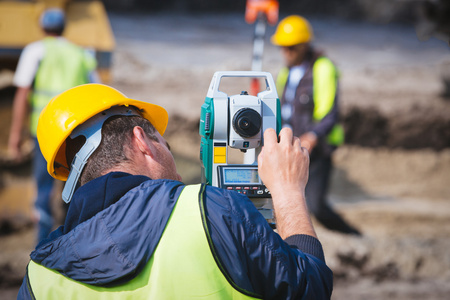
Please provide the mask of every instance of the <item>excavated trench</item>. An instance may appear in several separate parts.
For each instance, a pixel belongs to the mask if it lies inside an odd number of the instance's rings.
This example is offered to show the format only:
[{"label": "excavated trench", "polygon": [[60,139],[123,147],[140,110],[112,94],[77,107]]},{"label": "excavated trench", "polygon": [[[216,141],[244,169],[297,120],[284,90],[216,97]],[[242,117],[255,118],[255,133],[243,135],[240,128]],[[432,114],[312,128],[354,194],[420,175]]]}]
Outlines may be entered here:
[{"label": "excavated trench", "polygon": [[417,149],[430,148],[437,151],[450,147],[450,119],[448,116],[448,109],[446,114],[432,107],[413,107],[390,116],[386,115],[374,108],[365,108],[351,107],[342,116],[342,120],[346,134],[346,143],[350,145],[354,145],[366,147],[379,147],[409,149]]}]

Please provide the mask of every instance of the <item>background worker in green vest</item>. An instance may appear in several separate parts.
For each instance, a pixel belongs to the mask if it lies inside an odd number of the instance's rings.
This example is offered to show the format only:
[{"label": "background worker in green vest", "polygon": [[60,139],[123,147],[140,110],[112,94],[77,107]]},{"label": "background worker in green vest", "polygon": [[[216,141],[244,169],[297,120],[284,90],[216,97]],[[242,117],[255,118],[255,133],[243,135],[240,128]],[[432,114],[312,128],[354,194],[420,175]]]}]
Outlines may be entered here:
[{"label": "background worker in green vest", "polygon": [[344,141],[344,133],[342,128],[338,123],[338,73],[333,63],[320,52],[314,49],[310,43],[313,39],[313,31],[308,21],[301,16],[293,15],[287,17],[280,22],[271,40],[274,45],[280,46],[286,65],[279,73],[276,82],[281,101],[281,112],[283,127],[291,128],[296,136],[300,138],[302,145],[310,152],[310,162],[309,179],[306,189],[306,198],[309,210],[319,222],[329,229],[351,234],[360,234],[357,230],[345,222],[329,205],[326,198],[332,169],[331,153]]},{"label": "background worker in green vest", "polygon": [[70,89],[51,100],[40,116],[37,135],[50,174],[59,180],[66,180],[62,198],[70,203],[65,224],[53,232],[37,246],[31,257],[18,299],[276,299],[330,299],[332,291],[332,271],[326,266],[322,248],[312,225],[305,202],[304,191],[308,175],[308,153],[289,129],[282,129],[278,138],[274,129],[269,129],[264,134],[265,145],[258,159],[260,177],[271,192],[277,220],[278,234],[274,231],[249,199],[243,194],[202,184],[186,185],[181,182],[169,146],[163,137],[168,121],[167,112],[161,107],[147,102],[130,99],[115,89],[101,84],[87,84]]},{"label": "background worker in green vest", "polygon": [[65,25],[65,15],[60,9],[52,8],[44,11],[40,19],[40,26],[45,34],[45,38],[39,41],[31,43],[25,47],[20,57],[14,78],[14,84],[17,88],[14,100],[12,120],[8,145],[9,151],[14,159],[21,159],[21,146],[24,135],[22,131],[27,119],[28,112],[30,112],[30,133],[35,142],[35,150],[33,162],[33,174],[36,182],[37,194],[35,201],[36,215],[38,219],[38,228],[37,241],[44,239],[50,232],[54,223],[50,205],[50,197],[53,186],[53,178],[46,172],[45,161],[39,149],[36,139],[36,131],[39,114],[51,98],[69,88],[90,82],[97,82],[96,65],[95,57],[85,49],[73,44],[62,37]]}]

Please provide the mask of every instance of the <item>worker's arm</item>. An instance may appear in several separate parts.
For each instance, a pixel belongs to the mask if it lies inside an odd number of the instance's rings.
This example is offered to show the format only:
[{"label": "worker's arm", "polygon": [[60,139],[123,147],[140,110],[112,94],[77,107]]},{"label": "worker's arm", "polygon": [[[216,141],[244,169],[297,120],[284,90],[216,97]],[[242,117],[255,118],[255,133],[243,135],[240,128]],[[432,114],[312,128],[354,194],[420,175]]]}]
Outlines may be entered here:
[{"label": "worker's arm", "polygon": [[300,136],[301,141],[303,146],[311,153],[312,149],[317,145],[319,139],[324,138],[328,135],[333,128],[339,121],[338,104],[338,98],[339,97],[335,96],[334,104],[330,111],[318,122],[313,124],[309,131]]},{"label": "worker's arm", "polygon": [[271,193],[276,219],[278,232],[283,239],[299,234],[304,234],[317,237],[310,219],[305,199],[305,187],[308,180],[309,160],[308,151],[300,146],[300,139],[293,136],[292,130],[285,128],[280,131],[279,142],[275,130],[269,128],[264,134],[264,146],[262,151],[258,158],[259,176]]},{"label": "worker's arm", "polygon": [[317,60],[313,68],[313,84],[314,106],[313,117],[314,121],[306,133],[301,136],[302,144],[311,154],[311,152],[317,144],[319,140],[325,138],[337,123],[339,118],[338,111],[338,96],[339,92],[338,83],[338,73],[335,66],[329,59],[322,57]]},{"label": "worker's arm", "polygon": [[300,148],[300,141],[293,137],[291,129],[283,129],[280,134],[280,143],[278,143],[275,131],[271,129],[265,132],[265,146],[259,157],[259,172],[262,180],[271,191],[277,220],[277,227],[280,235],[274,232],[261,214],[247,197],[241,194],[211,187],[206,188],[206,215],[208,222],[208,229],[217,258],[226,273],[237,286],[266,299],[329,299],[332,289],[332,273],[325,263],[322,247],[316,236],[307,211],[304,195],[304,188],[307,183],[309,159],[305,149]]},{"label": "worker's arm", "polygon": [[22,139],[22,129],[25,122],[25,118],[27,117],[29,105],[28,98],[36,74],[41,60],[44,56],[45,48],[42,41],[37,41],[26,46],[20,56],[19,60],[13,80],[13,84],[17,87],[13,103],[12,119],[8,144],[8,150],[13,158],[19,159],[21,155],[20,150],[20,146]]},{"label": "worker's arm", "polygon": [[20,159],[21,155],[20,147],[22,139],[22,129],[24,124],[28,109],[28,95],[30,91],[30,87],[18,87],[16,91],[13,103],[12,119],[9,138],[8,145],[8,149],[10,153],[14,159]]},{"label": "worker's arm", "polygon": [[244,195],[235,192],[207,186],[205,193],[205,213],[207,220],[208,230],[216,258],[234,283],[240,288],[254,293],[264,299],[310,299],[329,299],[332,288],[332,271],[326,266],[322,246],[318,239],[306,234],[295,234],[284,240],[275,232],[250,200]]},{"label": "worker's arm", "polygon": [[[208,186],[205,193],[206,201],[205,214],[207,218],[208,230],[218,260],[233,282],[242,289],[252,292],[264,299],[323,299],[329,299],[332,289],[332,271],[326,266],[322,246],[315,236],[304,202],[302,187],[306,180],[308,155],[303,149],[297,158],[301,157],[300,161],[291,161],[288,167],[290,171],[282,172],[278,169],[286,168],[286,162],[277,165],[275,161],[278,157],[274,156],[270,157],[266,147],[262,155],[268,160],[274,160],[270,163],[272,175],[279,178],[273,179],[272,183],[283,187],[275,191],[273,199],[276,203],[277,226],[284,239],[275,233],[261,214],[247,197],[238,193]],[[297,174],[299,169],[303,169],[301,177],[304,182],[298,181],[292,177],[283,183],[280,173],[293,173]],[[281,134],[281,145],[286,137],[284,129]],[[271,189],[270,180],[267,176],[263,180],[269,180],[269,185]],[[273,131],[273,137],[276,144],[276,135]],[[289,150],[283,153],[290,157]],[[287,182],[293,183],[290,189]],[[302,166],[301,161],[307,164]],[[282,155],[281,151],[276,155]]]},{"label": "worker's arm", "polygon": [[[28,282],[29,278],[28,277],[28,273],[26,273],[26,274],[23,281],[18,293],[17,298],[17,300],[23,300],[34,299],[34,298],[31,294],[31,289],[29,286]],[[28,270],[28,267],[27,268]]]}]

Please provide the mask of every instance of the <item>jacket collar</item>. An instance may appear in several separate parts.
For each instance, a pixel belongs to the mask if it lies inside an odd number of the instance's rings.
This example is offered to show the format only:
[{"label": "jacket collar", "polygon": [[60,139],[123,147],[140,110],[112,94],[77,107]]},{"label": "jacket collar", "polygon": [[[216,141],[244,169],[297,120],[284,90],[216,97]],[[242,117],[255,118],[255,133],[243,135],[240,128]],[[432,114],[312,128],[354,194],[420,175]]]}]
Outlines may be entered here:
[{"label": "jacket collar", "polygon": [[30,256],[32,260],[48,268],[53,269],[70,278],[84,283],[96,285],[104,285],[117,284],[136,276],[149,260],[161,237],[164,229],[183,187],[181,182],[170,180],[152,180],[144,176],[135,176],[124,173],[111,173],[90,182],[82,187],[75,193],[73,201],[70,205],[65,225],[52,232],[49,238],[40,243]]}]

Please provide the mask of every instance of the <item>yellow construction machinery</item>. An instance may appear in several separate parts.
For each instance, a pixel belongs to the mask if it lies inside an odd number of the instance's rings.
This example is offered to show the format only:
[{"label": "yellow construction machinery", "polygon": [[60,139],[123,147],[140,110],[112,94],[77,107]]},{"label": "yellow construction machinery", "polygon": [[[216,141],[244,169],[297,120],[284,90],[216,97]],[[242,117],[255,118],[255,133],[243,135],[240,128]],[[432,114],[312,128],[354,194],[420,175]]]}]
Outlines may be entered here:
[{"label": "yellow construction machinery", "polygon": [[112,53],[115,46],[115,41],[106,12],[101,1],[53,0],[16,1],[10,0],[0,0],[0,69],[15,69],[22,49],[29,43],[39,40],[44,36],[39,25],[39,19],[42,12],[47,8],[55,7],[63,9],[66,15],[66,27],[63,35],[69,40],[81,46],[95,50],[98,63],[98,72],[102,81],[106,83],[110,81],[111,77],[110,71],[111,67]]}]

